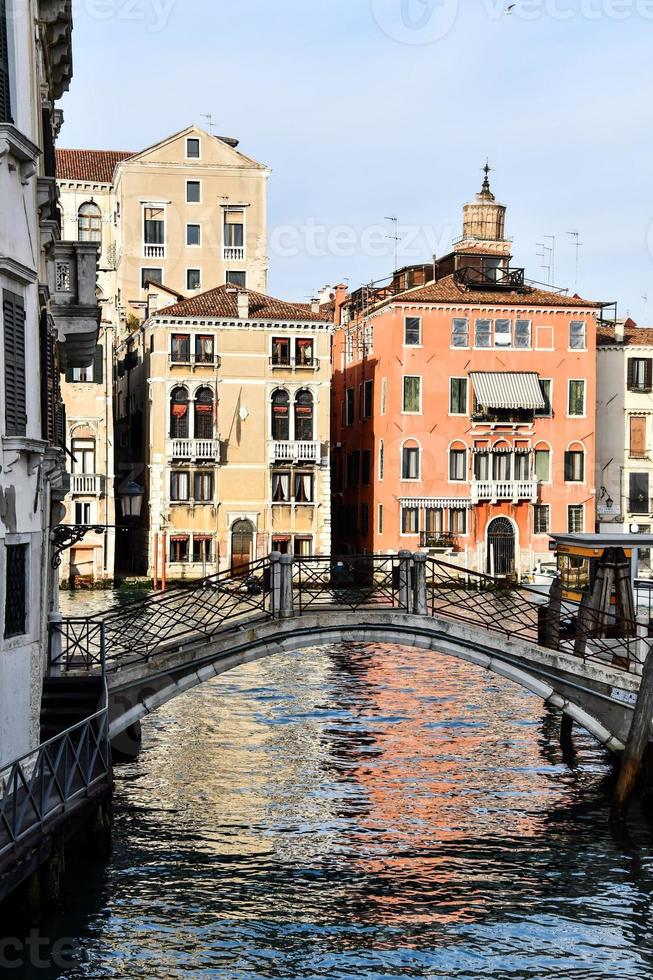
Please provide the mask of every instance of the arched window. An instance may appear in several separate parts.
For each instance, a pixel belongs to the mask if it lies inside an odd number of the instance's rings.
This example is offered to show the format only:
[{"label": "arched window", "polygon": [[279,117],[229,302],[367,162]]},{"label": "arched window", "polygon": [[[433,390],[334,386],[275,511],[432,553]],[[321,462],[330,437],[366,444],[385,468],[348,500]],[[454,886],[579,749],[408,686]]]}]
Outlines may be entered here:
[{"label": "arched window", "polygon": [[78,240],[88,242],[101,242],[102,238],[102,214],[100,208],[94,202],[88,202],[80,206],[78,213]]},{"label": "arched window", "polygon": [[383,481],[384,477],[384,442],[382,439],[379,444],[378,459],[378,475],[379,481]]},{"label": "arched window", "polygon": [[573,442],[564,454],[564,476],[565,482],[584,482],[585,478],[585,453],[583,445],[578,442]]},{"label": "arched window", "polygon": [[188,405],[188,393],[185,388],[179,387],[172,391],[170,399],[170,434],[172,438],[188,438],[189,434]]},{"label": "arched window", "polygon": [[199,389],[195,397],[195,403],[194,410],[195,414],[194,421],[194,434],[196,439],[213,439],[214,435],[214,399],[212,389],[205,387]]},{"label": "arched window", "polygon": [[413,440],[408,440],[402,447],[402,480],[420,480],[420,449],[418,444]]},{"label": "arched window", "polygon": [[276,440],[288,440],[290,436],[289,413],[290,400],[287,392],[282,389],[278,389],[273,392],[271,400],[271,426],[272,438]]},{"label": "arched window", "polygon": [[295,400],[295,441],[312,441],[313,437],[313,397],[310,391],[303,389],[297,393]]}]

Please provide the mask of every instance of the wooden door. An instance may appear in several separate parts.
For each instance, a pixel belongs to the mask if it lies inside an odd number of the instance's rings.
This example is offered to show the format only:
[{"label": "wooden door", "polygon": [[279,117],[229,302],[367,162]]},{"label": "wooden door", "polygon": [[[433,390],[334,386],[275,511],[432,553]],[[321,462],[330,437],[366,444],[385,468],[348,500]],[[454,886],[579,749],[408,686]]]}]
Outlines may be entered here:
[{"label": "wooden door", "polygon": [[644,457],[646,454],[646,417],[634,416],[630,416],[630,457]]},{"label": "wooden door", "polygon": [[248,566],[252,562],[253,554],[253,546],[254,530],[250,521],[243,520],[235,523],[232,528],[231,549],[231,572],[234,577],[241,577],[247,574]]}]

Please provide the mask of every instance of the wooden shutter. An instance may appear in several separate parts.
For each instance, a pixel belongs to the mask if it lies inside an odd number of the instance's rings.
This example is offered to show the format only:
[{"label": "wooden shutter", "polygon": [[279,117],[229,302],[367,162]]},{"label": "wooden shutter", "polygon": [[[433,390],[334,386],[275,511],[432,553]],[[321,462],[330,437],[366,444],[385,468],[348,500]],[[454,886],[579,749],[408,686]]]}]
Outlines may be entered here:
[{"label": "wooden shutter", "polygon": [[647,390],[651,390],[653,386],[653,359],[647,358],[645,361],[645,386]]},{"label": "wooden shutter", "polygon": [[630,416],[630,456],[637,457],[643,457],[646,453],[646,417],[638,416]]},{"label": "wooden shutter", "polygon": [[13,122],[11,110],[11,96],[9,72],[8,47],[8,37],[6,7],[6,0],[0,0],[0,122]]},{"label": "wooden shutter", "polygon": [[93,369],[93,382],[97,384],[103,383],[103,349],[99,344],[95,351]]},{"label": "wooden shutter", "polygon": [[627,363],[627,386],[630,391],[633,387],[634,371],[634,358],[628,358]]},{"label": "wooden shutter", "polygon": [[5,430],[7,435],[19,436],[26,434],[25,355],[25,314],[23,298],[4,289],[3,294],[3,315],[5,374]]}]

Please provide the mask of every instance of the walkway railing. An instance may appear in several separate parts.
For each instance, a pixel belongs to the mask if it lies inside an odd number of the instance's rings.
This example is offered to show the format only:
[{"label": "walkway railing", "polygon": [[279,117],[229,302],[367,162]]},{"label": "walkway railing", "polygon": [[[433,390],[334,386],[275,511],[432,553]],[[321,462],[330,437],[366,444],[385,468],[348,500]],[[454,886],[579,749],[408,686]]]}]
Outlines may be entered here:
[{"label": "walkway railing", "polygon": [[50,664],[54,670],[100,671],[104,662],[108,674],[178,648],[186,642],[193,643],[264,620],[297,617],[316,610],[345,609],[403,610],[410,613],[459,621],[487,632],[511,637],[639,674],[653,642],[648,636],[648,620],[609,622],[589,609],[586,602],[580,606],[559,600],[553,604],[541,592],[475,572],[422,553],[401,552],[393,556],[302,557],[274,554],[249,565],[241,579],[224,572],[85,620],[69,619],[52,628]]},{"label": "walkway railing", "polygon": [[45,830],[53,820],[70,812],[96,787],[109,786],[111,781],[111,766],[108,711],[106,706],[96,714],[40,746],[35,750],[0,770],[0,864],[7,855],[14,853],[16,846],[38,831]]}]

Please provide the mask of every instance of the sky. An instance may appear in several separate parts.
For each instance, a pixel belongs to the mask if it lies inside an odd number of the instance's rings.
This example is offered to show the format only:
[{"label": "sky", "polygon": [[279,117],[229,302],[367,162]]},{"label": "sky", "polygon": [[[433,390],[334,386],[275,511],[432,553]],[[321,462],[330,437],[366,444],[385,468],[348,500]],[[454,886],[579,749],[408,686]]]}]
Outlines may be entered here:
[{"label": "sky", "polygon": [[[62,103],[66,119],[58,146],[139,150],[193,123],[207,127],[210,112],[217,134],[238,137],[242,151],[269,166],[269,293],[288,299],[305,300],[326,284],[347,281],[351,288],[391,275],[397,246],[399,265],[430,260],[434,252],[442,255],[461,232],[462,207],[481,187],[483,164],[490,159],[492,191],[508,207],[507,234],[514,239],[514,265],[525,266],[527,276],[600,301],[618,301],[620,315],[630,314],[641,324],[653,323],[653,58],[653,0],[521,0],[507,13],[508,0],[74,0],[74,79]],[[554,269],[550,267],[552,238],[556,239]]]}]

